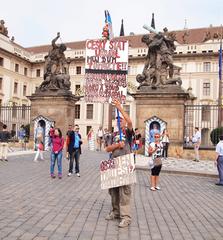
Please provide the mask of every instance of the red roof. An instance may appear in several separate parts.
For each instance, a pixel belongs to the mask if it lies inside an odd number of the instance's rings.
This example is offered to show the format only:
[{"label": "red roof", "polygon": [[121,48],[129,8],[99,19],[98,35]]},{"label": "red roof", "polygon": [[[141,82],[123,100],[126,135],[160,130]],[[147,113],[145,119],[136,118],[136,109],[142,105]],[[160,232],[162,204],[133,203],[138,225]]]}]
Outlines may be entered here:
[{"label": "red roof", "polygon": [[[171,31],[176,33],[176,39],[179,44],[194,44],[201,43],[207,40],[212,39],[220,38],[221,28],[223,27],[208,27],[206,28],[188,29],[173,31]],[[145,47],[145,44],[141,42],[141,37],[144,35],[142,34],[139,35],[125,36],[120,37],[116,37],[116,39],[124,39],[129,41],[129,46],[132,48],[136,48]],[[48,52],[51,47],[51,45],[44,45],[40,46],[36,46],[27,48],[25,49],[36,54],[39,53]],[[86,40],[82,41],[72,42],[65,43],[68,48],[75,49],[85,49],[85,44]]]}]

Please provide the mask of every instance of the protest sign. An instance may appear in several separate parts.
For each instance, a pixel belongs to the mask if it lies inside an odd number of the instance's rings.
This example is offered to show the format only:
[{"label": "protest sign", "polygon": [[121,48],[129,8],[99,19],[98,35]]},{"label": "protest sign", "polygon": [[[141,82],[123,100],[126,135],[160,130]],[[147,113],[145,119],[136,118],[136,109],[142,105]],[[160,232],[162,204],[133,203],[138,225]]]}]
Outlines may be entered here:
[{"label": "protest sign", "polygon": [[86,43],[85,73],[85,101],[90,102],[111,102],[112,99],[117,99],[124,104],[126,98],[127,90],[127,82],[128,60],[128,41],[124,40],[116,39],[109,41],[105,39],[101,39],[97,40],[87,40]]},{"label": "protest sign", "polygon": [[136,182],[136,177],[134,160],[133,153],[125,155],[112,159],[110,159],[106,161],[101,161],[100,165],[101,181],[101,189],[106,189],[111,188],[132,184]]}]

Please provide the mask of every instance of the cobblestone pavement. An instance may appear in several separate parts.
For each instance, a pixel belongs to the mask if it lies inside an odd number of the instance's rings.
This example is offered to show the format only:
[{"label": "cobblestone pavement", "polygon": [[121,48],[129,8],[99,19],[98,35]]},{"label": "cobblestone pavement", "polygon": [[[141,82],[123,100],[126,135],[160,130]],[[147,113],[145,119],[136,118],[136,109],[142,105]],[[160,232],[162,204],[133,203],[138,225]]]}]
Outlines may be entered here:
[{"label": "cobblestone pavement", "polygon": [[148,171],[137,170],[137,183],[133,188],[132,211],[132,223],[130,227],[123,229],[118,228],[118,221],[107,221],[103,219],[110,210],[110,198],[106,190],[100,190],[100,181],[98,167],[100,160],[106,158],[107,154],[85,151],[81,157],[81,178],[74,176],[66,177],[68,164],[67,159],[63,160],[63,179],[50,179],[49,174],[49,160],[45,152],[45,161],[33,162],[34,155],[21,155],[9,157],[9,162],[0,162],[0,239],[9,240],[19,239],[24,240],[47,240],[58,240],[62,239],[69,240],[91,240],[124,240],[129,239],[154,240],[223,240],[223,206],[223,187],[215,186],[215,178],[193,176],[175,175],[161,173],[161,191],[152,192],[149,190]]},{"label": "cobblestone pavement", "polygon": [[[217,168],[213,161],[207,160],[202,160],[198,162],[196,162],[192,160],[180,159],[170,157],[167,159],[163,160],[163,170],[170,172],[172,171],[177,172],[191,173],[201,175],[211,175],[216,176],[218,175],[217,170]],[[148,157],[146,157],[142,155],[137,155],[136,158],[136,166],[141,169],[148,169]]]}]

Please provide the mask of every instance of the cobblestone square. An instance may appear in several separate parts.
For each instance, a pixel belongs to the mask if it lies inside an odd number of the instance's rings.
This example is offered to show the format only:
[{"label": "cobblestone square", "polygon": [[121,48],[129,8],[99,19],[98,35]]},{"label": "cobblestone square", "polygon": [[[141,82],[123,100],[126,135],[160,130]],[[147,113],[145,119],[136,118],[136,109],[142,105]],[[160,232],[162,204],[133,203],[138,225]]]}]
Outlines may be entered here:
[{"label": "cobblestone square", "polygon": [[91,152],[84,150],[81,156],[80,169],[81,177],[79,178],[74,175],[67,177],[68,161],[63,159],[63,179],[51,179],[49,173],[49,154],[44,152],[45,160],[33,163],[34,154],[11,156],[8,163],[0,161],[0,239],[43,240],[47,239],[52,240],[72,240],[77,239],[89,240],[115,239],[168,240],[198,240],[202,239],[209,240],[223,240],[223,224],[222,220],[223,212],[222,204],[223,200],[223,187],[215,186],[216,178],[212,178],[196,176],[176,175],[161,172],[161,191],[151,192],[149,186],[149,171],[137,170],[137,182],[134,187],[132,201],[132,224],[126,229],[118,229],[118,221],[105,221],[105,217],[110,210],[110,198],[107,191],[100,189],[99,161],[107,158],[107,154],[103,152]]}]

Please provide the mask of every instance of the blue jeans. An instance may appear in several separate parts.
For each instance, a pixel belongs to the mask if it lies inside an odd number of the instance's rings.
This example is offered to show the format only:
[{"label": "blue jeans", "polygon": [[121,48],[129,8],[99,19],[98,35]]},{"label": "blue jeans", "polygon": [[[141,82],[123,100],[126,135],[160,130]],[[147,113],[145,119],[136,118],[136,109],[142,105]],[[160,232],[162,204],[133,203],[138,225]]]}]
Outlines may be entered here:
[{"label": "blue jeans", "polygon": [[72,153],[70,155],[69,169],[69,173],[73,173],[73,163],[75,159],[75,173],[79,173],[79,164],[80,152],[79,148],[77,149],[73,149]]},{"label": "blue jeans", "polygon": [[222,184],[223,184],[223,156],[219,156],[217,162],[217,167],[219,175],[219,183]]},{"label": "blue jeans", "polygon": [[58,174],[60,174],[61,176],[62,172],[62,151],[60,151],[60,152],[56,154],[57,153],[51,152],[51,157],[50,172],[52,174],[54,174],[54,170],[56,159],[57,161],[58,170]]}]

